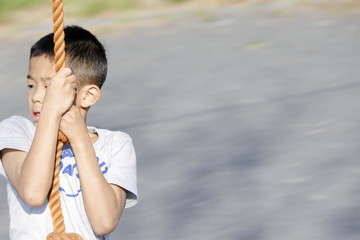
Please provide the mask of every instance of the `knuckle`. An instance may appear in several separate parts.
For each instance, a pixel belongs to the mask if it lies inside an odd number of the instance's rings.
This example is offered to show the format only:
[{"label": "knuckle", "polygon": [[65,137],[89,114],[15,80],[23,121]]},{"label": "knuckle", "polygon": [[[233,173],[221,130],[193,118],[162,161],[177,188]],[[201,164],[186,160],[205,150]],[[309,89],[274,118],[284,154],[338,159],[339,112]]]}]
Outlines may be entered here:
[{"label": "knuckle", "polygon": [[65,73],[70,75],[72,73],[71,69],[66,67],[65,69],[64,67],[64,71]]}]

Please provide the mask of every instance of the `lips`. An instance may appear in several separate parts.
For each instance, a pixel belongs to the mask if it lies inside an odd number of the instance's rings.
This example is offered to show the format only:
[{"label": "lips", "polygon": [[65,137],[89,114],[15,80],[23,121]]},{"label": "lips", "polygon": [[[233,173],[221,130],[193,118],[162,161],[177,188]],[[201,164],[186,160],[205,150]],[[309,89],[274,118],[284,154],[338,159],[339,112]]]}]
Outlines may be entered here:
[{"label": "lips", "polygon": [[35,122],[37,122],[39,120],[40,116],[40,112],[36,111],[34,111],[32,116],[32,120]]}]

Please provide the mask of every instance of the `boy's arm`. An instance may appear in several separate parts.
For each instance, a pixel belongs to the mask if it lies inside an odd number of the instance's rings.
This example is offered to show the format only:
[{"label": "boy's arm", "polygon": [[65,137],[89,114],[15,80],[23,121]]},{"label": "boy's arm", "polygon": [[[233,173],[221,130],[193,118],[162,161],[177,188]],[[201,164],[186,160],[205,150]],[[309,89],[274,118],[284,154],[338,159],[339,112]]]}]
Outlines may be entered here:
[{"label": "boy's arm", "polygon": [[13,187],[25,203],[33,207],[41,206],[44,202],[48,194],[52,181],[55,154],[58,128],[60,119],[56,119],[55,117],[45,117],[46,113],[45,113],[39,121],[33,142],[28,153],[11,149],[4,149],[2,152],[3,156],[2,160],[5,171]]},{"label": "boy's arm", "polygon": [[41,206],[47,198],[52,182],[54,167],[54,162],[59,125],[62,115],[72,104],[75,94],[75,78],[70,69],[63,69],[54,76],[46,91],[46,95],[43,98],[43,103],[41,111],[41,116],[37,124],[33,141],[28,153],[11,149],[4,149],[2,152],[2,160],[5,171],[11,183],[24,202],[29,205],[34,207]]},{"label": "boy's arm", "polygon": [[92,141],[90,137],[85,123],[79,111],[76,107],[72,107],[63,117],[61,121],[60,128],[68,138],[75,156],[81,186],[85,209],[90,222],[95,233],[100,236],[112,232],[116,227],[125,206],[126,196],[125,190],[115,185],[109,184],[103,175],[99,167]]}]

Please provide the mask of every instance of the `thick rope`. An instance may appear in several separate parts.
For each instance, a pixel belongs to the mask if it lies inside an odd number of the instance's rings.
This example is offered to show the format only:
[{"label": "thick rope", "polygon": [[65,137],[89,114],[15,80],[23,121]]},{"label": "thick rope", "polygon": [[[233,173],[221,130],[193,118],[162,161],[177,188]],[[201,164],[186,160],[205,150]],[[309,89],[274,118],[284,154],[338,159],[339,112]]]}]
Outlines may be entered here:
[{"label": "thick rope", "polygon": [[82,240],[81,236],[75,233],[65,233],[65,227],[64,220],[62,212],[60,197],[60,193],[59,189],[60,183],[59,179],[60,163],[63,145],[67,142],[66,136],[61,132],[59,132],[58,139],[57,150],[56,154],[53,181],[52,187],[50,192],[49,203],[53,225],[54,231],[47,236],[46,240]]},{"label": "thick rope", "polygon": [[[64,218],[62,213],[59,188],[60,186],[60,180],[59,176],[60,168],[60,163],[63,145],[68,142],[66,137],[60,130],[58,136],[56,157],[55,158],[53,181],[52,186],[50,191],[49,202],[50,211],[52,219],[54,232],[49,234],[46,239],[49,240],[82,240],[81,236],[75,233],[65,233],[65,229]],[[64,21],[63,4],[62,0],[53,0],[53,5],[52,12],[53,10],[54,33],[54,42],[55,64],[55,69],[57,73],[61,68],[65,67],[65,46]]]},{"label": "thick rope", "polygon": [[67,140],[65,136],[59,132],[57,147],[57,150],[55,159],[55,163],[53,179],[52,187],[50,192],[49,203],[53,224],[54,232],[59,233],[64,233],[65,231],[65,226],[62,211],[60,199],[60,193],[59,189],[60,185],[59,173],[60,169],[60,163],[63,145],[67,142]]},{"label": "thick rope", "polygon": [[61,0],[52,0],[53,4],[52,10],[53,12],[53,16],[54,30],[53,28],[54,36],[54,45],[55,43],[54,50],[55,56],[56,72],[58,72],[61,68],[65,67],[65,44],[64,37],[65,39],[64,28],[64,18],[63,5],[63,1]]}]

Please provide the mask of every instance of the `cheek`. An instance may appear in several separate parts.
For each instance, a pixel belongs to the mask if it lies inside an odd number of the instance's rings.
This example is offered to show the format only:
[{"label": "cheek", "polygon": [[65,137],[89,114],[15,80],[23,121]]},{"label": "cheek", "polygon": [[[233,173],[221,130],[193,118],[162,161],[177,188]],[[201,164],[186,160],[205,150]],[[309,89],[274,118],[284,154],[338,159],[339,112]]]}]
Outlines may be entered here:
[{"label": "cheek", "polygon": [[33,105],[32,99],[33,97],[34,92],[33,89],[29,89],[27,93],[27,99],[28,105],[29,107]]},{"label": "cheek", "polygon": [[27,98],[28,102],[31,102],[32,96],[32,91],[30,90],[28,90],[27,94]]}]

